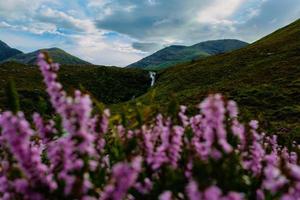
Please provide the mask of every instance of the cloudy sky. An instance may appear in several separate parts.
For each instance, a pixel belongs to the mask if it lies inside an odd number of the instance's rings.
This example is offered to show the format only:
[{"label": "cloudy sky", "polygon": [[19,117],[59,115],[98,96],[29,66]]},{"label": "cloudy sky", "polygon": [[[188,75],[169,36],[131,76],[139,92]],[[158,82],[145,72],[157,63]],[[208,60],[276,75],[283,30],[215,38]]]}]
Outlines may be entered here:
[{"label": "cloudy sky", "polygon": [[300,0],[0,0],[0,39],[12,46],[25,52],[29,52],[41,48],[58,47],[95,64],[125,66],[146,56],[165,46],[173,44],[180,44],[189,45],[207,40],[215,39],[234,38],[252,42],[282,26],[286,25],[300,17]]}]

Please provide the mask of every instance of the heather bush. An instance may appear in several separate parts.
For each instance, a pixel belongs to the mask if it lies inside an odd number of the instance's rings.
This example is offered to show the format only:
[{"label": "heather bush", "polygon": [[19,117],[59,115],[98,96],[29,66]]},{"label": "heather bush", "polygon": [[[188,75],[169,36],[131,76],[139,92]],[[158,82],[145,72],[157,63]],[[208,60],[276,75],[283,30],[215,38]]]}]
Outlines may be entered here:
[{"label": "heather bush", "polygon": [[68,96],[57,79],[58,64],[52,62],[45,53],[40,53],[38,60],[38,64],[42,73],[49,97],[56,114],[52,119],[44,119],[42,115],[36,113],[27,120],[22,112],[12,112],[8,111],[1,113],[0,120],[1,133],[0,138],[0,193],[1,199],[31,199],[35,200],[50,199],[98,199],[102,200],[135,199],[157,199],[166,200],[177,199],[202,200],[278,199],[287,200],[300,198],[300,168],[298,160],[299,148],[292,140],[289,146],[278,145],[277,136],[262,132],[257,121],[253,120],[248,123],[241,123],[238,118],[238,108],[234,101],[227,100],[219,94],[208,96],[199,106],[199,113],[191,116],[187,114],[186,106],[181,106],[175,117],[164,114],[158,114],[155,118],[144,121],[140,118],[118,123],[114,116],[110,116],[109,110],[104,110],[99,114],[93,110],[93,103],[88,95],[76,90],[73,96]]}]

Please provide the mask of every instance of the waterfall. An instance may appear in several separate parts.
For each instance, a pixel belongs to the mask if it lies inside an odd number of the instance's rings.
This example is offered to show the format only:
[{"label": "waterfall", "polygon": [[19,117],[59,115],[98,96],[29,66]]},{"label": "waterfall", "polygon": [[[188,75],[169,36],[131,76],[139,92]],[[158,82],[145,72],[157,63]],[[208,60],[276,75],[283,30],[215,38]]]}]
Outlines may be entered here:
[{"label": "waterfall", "polygon": [[151,79],[151,87],[155,84],[155,80],[156,72],[151,72],[150,70],[149,75]]}]

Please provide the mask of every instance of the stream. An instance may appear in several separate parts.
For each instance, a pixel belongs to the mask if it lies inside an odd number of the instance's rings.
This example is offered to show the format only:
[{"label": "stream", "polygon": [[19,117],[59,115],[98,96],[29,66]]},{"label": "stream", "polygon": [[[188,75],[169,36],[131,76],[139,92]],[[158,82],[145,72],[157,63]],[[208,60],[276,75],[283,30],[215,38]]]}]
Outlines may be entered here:
[{"label": "stream", "polygon": [[155,80],[156,76],[156,72],[151,72],[150,70],[149,75],[151,79],[151,87],[154,86],[155,82],[156,78]]}]

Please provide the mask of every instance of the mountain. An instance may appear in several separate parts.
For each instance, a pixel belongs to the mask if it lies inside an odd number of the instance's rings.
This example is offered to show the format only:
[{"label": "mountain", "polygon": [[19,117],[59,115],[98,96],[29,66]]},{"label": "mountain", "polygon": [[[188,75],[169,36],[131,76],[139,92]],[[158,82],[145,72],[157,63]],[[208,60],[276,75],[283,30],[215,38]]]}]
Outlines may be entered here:
[{"label": "mountain", "polygon": [[230,39],[223,40],[215,40],[203,42],[190,46],[173,45],[165,48],[147,57],[143,58],[143,59],[128,66],[129,67],[133,67],[147,69],[157,70],[167,68],[176,64],[177,64],[189,61],[193,61],[198,60],[205,57],[213,55],[220,54],[242,48],[248,45],[248,43],[242,41]]},{"label": "mountain", "polygon": [[21,54],[22,54],[22,52],[16,49],[9,47],[7,44],[0,40],[0,62],[9,58],[16,55]]},{"label": "mountain", "polygon": [[29,53],[25,53],[16,55],[5,60],[2,62],[12,61],[25,64],[35,64],[37,56],[40,51],[44,51],[48,52],[51,58],[57,62],[61,64],[74,65],[81,65],[90,64],[90,63],[80,59],[68,53],[61,49],[57,48],[50,48],[48,49],[42,49]]},{"label": "mountain", "polygon": [[[178,103],[188,105],[193,107],[210,93],[223,93],[227,98],[234,99],[240,105],[243,115],[242,117],[248,119],[257,118],[262,122],[262,126],[267,127],[275,131],[289,130],[294,129],[300,131],[300,64],[300,19],[293,23],[269,35],[246,47],[230,53],[208,57],[204,59],[185,63],[160,71],[157,75],[157,80],[152,90],[137,100],[147,103],[153,94],[155,94],[154,101],[150,103],[164,109],[169,102],[177,99]],[[292,138],[294,133],[289,133]]]}]

